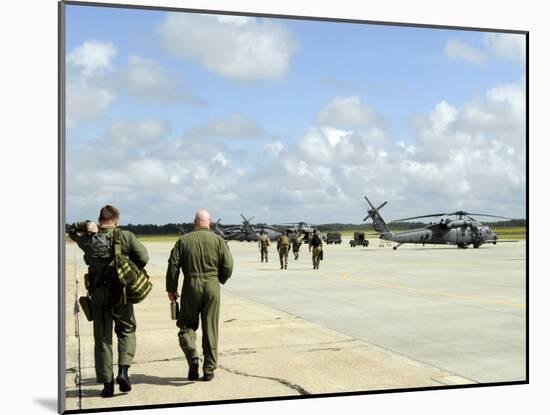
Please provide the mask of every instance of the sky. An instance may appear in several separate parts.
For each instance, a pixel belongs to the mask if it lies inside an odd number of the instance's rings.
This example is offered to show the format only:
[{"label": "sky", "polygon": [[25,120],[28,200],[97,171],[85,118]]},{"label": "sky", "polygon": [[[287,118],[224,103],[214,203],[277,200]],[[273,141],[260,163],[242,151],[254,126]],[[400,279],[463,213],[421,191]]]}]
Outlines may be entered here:
[{"label": "sky", "polygon": [[377,205],[389,201],[380,213],[388,220],[418,215],[460,210],[519,218],[526,217],[526,180],[525,35],[518,34],[234,16],[123,9],[68,5],[66,20],[66,222],[96,218],[100,207],[108,203],[121,208],[121,224],[191,222],[196,210],[206,208],[224,223],[240,223],[240,212],[260,222],[360,223],[368,210],[364,195]]}]

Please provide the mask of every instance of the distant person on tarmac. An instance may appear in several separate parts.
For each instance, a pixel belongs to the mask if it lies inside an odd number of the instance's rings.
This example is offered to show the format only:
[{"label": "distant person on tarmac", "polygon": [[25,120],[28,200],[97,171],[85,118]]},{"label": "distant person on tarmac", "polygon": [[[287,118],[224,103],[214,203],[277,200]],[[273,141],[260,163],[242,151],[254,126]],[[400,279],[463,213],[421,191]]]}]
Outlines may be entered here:
[{"label": "distant person on tarmac", "polygon": [[260,236],[259,238],[258,245],[260,249],[261,255],[261,262],[264,262],[264,257],[267,264],[268,260],[268,249],[271,243],[266,231],[262,231]]},{"label": "distant person on tarmac", "polygon": [[302,239],[299,231],[295,231],[297,232],[294,232],[292,237],[291,240],[292,250],[294,255],[294,259],[298,261],[300,247],[302,243]]},{"label": "distant person on tarmac", "polygon": [[287,269],[288,259],[288,254],[290,246],[290,241],[287,235],[287,231],[283,231],[277,242],[277,249],[279,253],[280,263],[280,269]]},{"label": "distant person on tarmac", "polygon": [[189,366],[188,380],[199,380],[199,356],[196,346],[196,332],[199,326],[199,319],[202,326],[202,347],[204,356],[203,369],[203,381],[211,381],[214,377],[214,372],[217,367],[218,335],[220,299],[220,283],[224,284],[231,276],[233,268],[233,259],[227,244],[223,239],[210,230],[211,220],[209,212],[205,210],[199,210],[195,215],[193,231],[181,236],[176,243],[170,254],[166,276],[166,289],[169,301],[176,301],[178,297],[178,283],[180,268],[183,272],[184,278],[181,299],[181,309],[177,321],[177,325],[180,330],[178,335],[180,347],[185,355]]},{"label": "distant person on tarmac", "polygon": [[322,259],[323,251],[323,245],[322,240],[317,230],[314,230],[309,243],[309,251],[312,253],[313,269],[319,269],[320,260]]},{"label": "distant person on tarmac", "polygon": [[[72,225],[68,231],[69,237],[76,242],[84,252],[84,260],[88,267],[88,273],[85,277],[85,281],[90,297],[95,349],[94,358],[97,383],[104,383],[104,388],[101,392],[101,397],[110,397],[114,395],[114,380],[118,383],[121,392],[129,392],[132,388],[128,372],[133,360],[136,350],[136,322],[132,303],[123,304],[122,297],[122,290],[116,278],[116,271],[110,266],[114,252],[113,244],[114,234],[119,222],[120,214],[119,210],[113,206],[107,205],[100,210],[98,224],[91,221],[79,222]],[[147,250],[132,232],[124,230],[118,231],[120,236],[121,253],[126,256],[140,269],[144,268],[149,259]],[[118,375],[115,380],[113,374],[113,354],[112,349],[113,325],[118,341]]]}]

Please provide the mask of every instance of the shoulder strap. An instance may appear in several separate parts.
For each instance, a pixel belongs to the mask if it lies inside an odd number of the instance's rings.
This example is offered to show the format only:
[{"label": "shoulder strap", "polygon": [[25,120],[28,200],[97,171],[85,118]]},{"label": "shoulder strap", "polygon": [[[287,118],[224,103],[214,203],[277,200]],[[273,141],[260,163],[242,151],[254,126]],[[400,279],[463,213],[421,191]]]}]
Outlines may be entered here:
[{"label": "shoulder strap", "polygon": [[121,234],[120,229],[114,227],[113,232],[113,238],[114,252],[116,256],[122,255],[121,254]]}]

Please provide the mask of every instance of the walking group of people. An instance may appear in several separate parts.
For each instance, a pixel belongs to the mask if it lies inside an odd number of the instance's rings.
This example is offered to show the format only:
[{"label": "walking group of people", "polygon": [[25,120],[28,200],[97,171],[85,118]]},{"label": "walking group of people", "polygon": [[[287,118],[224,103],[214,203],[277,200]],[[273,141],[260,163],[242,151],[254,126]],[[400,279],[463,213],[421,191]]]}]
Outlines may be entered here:
[{"label": "walking group of people", "polygon": [[[129,392],[132,388],[129,372],[136,350],[136,330],[137,326],[132,303],[127,301],[125,290],[117,278],[114,262],[116,244],[120,244],[120,253],[139,269],[143,270],[149,260],[148,251],[132,232],[117,229],[121,213],[114,206],[106,205],[100,211],[98,222],[88,221],[76,223],[69,227],[68,234],[84,252],[84,260],[88,267],[88,273],[85,278],[90,304],[90,313],[93,324],[95,369],[97,382],[104,384],[100,395],[106,398],[114,395],[114,383],[118,384],[121,392]],[[184,279],[181,291],[180,311],[177,318],[179,344],[188,362],[188,380],[199,380],[199,355],[196,345],[196,331],[201,323],[203,335],[202,344],[204,357],[202,381],[212,381],[217,364],[218,327],[220,302],[220,284],[224,284],[231,276],[233,268],[233,259],[227,243],[212,231],[210,214],[205,210],[199,210],[194,217],[194,230],[178,238],[169,256],[166,277],[166,289],[169,301],[177,301],[179,273],[182,269]],[[118,375],[114,378],[113,367],[113,325],[118,341]]]},{"label": "walking group of people", "polygon": [[[302,243],[302,238],[299,232],[291,232],[284,230],[277,240],[277,250],[279,255],[280,265],[280,269],[287,269],[288,265],[288,256],[291,247],[295,260],[298,260],[300,248]],[[319,269],[320,262],[323,258],[323,242],[317,230],[314,230],[309,239],[309,250],[312,254],[313,269]],[[258,245],[260,252],[261,262],[268,262],[268,254],[271,243],[270,239],[266,231],[262,231],[259,236]]]},{"label": "walking group of people", "polygon": [[[133,302],[128,300],[126,289],[122,284],[118,274],[120,270],[116,263],[117,255],[122,255],[136,270],[143,271],[149,260],[147,249],[132,232],[118,229],[120,214],[118,208],[108,205],[100,209],[98,222],[88,221],[75,223],[68,228],[68,235],[84,252],[84,260],[89,269],[85,279],[89,309],[85,310],[93,322],[95,372],[98,383],[103,383],[102,397],[113,397],[115,381],[121,392],[130,392],[132,388],[129,372],[136,350],[136,322]],[[200,362],[196,342],[196,330],[202,325],[203,373],[202,381],[212,381],[217,364],[217,353],[220,300],[220,284],[224,284],[231,276],[233,268],[233,259],[226,241],[211,231],[211,218],[208,211],[199,209],[194,218],[194,229],[177,240],[169,256],[165,282],[169,302],[177,302],[180,269],[184,276],[181,292],[180,309],[177,318],[179,344],[188,362],[188,380],[198,380]],[[291,247],[296,261],[299,257],[299,252],[302,241],[301,234],[284,231],[278,239],[277,244],[281,269],[287,269],[289,251]],[[309,250],[312,254],[313,268],[318,270],[322,254],[322,239],[315,230],[308,240]],[[258,237],[262,261],[268,262],[268,249],[271,243],[266,231]],[[113,367],[113,326],[118,340],[118,375],[114,378]]]}]

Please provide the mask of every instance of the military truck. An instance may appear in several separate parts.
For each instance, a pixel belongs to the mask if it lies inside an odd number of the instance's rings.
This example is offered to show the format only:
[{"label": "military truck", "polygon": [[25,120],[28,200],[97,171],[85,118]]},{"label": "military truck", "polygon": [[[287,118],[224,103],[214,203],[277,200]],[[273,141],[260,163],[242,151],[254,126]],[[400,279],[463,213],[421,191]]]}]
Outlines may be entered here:
[{"label": "military truck", "polygon": [[325,240],[327,244],[332,244],[332,243],[336,244],[340,244],[342,241],[341,233],[337,232],[328,232],[326,235],[326,236]]},{"label": "military truck", "polygon": [[353,239],[349,242],[351,247],[356,247],[354,246],[359,245],[365,247],[369,246],[369,242],[365,237],[365,233],[363,232],[354,232]]}]

